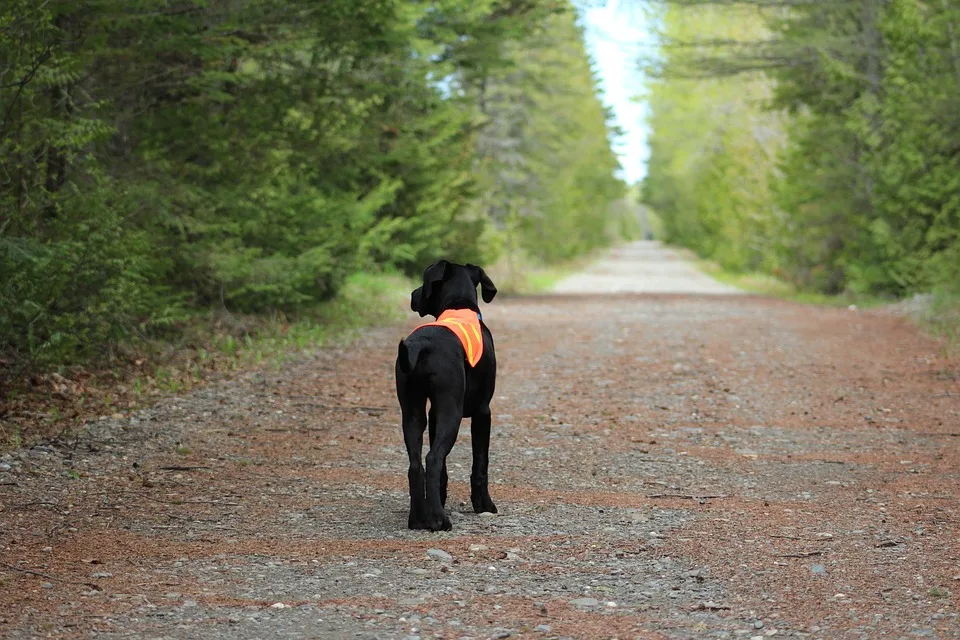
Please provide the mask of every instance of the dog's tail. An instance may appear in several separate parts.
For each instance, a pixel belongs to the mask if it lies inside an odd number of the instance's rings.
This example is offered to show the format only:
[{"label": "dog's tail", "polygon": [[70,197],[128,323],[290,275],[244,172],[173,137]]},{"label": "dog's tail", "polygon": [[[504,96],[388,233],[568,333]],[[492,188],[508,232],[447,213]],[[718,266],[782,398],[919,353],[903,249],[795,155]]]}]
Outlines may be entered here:
[{"label": "dog's tail", "polygon": [[413,371],[419,358],[422,348],[420,344],[416,343],[412,345],[407,345],[405,341],[401,340],[398,347],[398,364],[401,371],[405,373],[409,373]]}]

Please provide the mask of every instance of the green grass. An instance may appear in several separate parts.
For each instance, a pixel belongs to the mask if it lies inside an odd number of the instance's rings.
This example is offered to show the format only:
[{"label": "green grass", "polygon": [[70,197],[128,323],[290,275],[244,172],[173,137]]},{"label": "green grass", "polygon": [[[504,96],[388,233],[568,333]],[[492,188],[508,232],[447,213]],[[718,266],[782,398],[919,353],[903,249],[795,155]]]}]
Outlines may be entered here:
[{"label": "green grass", "polygon": [[343,344],[350,341],[367,327],[380,326],[401,320],[409,303],[409,295],[414,286],[411,281],[397,274],[369,274],[361,273],[350,277],[337,297],[292,321],[282,316],[274,317],[256,332],[245,337],[240,346],[234,353],[235,357],[248,361],[281,363],[294,353],[330,344]]},{"label": "green grass", "polygon": [[855,305],[861,308],[877,307],[892,301],[874,296],[849,294],[831,295],[801,290],[789,283],[768,274],[760,273],[742,273],[732,272],[709,260],[694,258],[699,269],[719,281],[738,288],[747,293],[772,297],[813,305],[836,307]]},{"label": "green grass", "polygon": [[757,273],[733,273],[710,261],[693,257],[700,269],[717,280],[736,287],[748,293],[773,297],[807,304],[831,307],[844,307],[855,305],[860,308],[875,308],[893,304],[901,304],[906,312],[926,333],[943,342],[946,354],[951,356],[960,353],[960,292],[940,290],[928,296],[919,296],[915,303],[909,299],[900,301],[875,296],[850,294],[830,295],[800,290],[788,283],[767,274]]},{"label": "green grass", "polygon": [[549,291],[561,280],[581,270],[597,258],[599,252],[567,261],[544,265],[522,254],[513,255],[502,258],[495,264],[485,270],[497,286],[499,293],[506,295],[527,295],[545,293]]},{"label": "green grass", "polygon": [[[228,313],[216,314],[212,323],[208,317],[198,322],[177,347],[179,357],[176,364],[157,369],[152,382],[167,392],[175,393],[204,379],[207,370],[223,367],[234,370],[251,365],[280,366],[300,353],[318,347],[349,342],[366,328],[398,321],[403,318],[413,285],[409,279],[395,273],[359,273],[350,277],[335,298],[292,317],[279,313],[268,316],[240,316]],[[145,382],[138,378],[133,385],[142,392]]]},{"label": "green grass", "polygon": [[575,264],[565,264],[542,267],[534,271],[528,275],[527,280],[528,289],[532,293],[540,293],[549,291],[560,281],[578,270],[579,263]]},{"label": "green grass", "polygon": [[18,425],[13,425],[9,426],[0,422],[0,451],[15,449],[20,448],[24,445],[24,438],[22,428]]},{"label": "green grass", "polygon": [[944,341],[947,352],[951,355],[960,353],[960,292],[953,292],[942,290],[934,293],[929,303],[923,306],[916,314],[916,319],[921,326],[932,335]]}]

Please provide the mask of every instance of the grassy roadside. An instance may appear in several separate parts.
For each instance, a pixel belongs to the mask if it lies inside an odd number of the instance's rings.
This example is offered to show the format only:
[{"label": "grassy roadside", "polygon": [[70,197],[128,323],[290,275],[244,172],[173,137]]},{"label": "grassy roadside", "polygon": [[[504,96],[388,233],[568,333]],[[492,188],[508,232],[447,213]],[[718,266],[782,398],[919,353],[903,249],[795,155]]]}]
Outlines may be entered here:
[{"label": "grassy roadside", "polygon": [[727,271],[715,263],[689,254],[691,258],[703,272],[720,281],[754,294],[769,296],[807,304],[832,307],[847,307],[854,305],[859,308],[886,308],[911,318],[922,330],[943,343],[946,354],[952,356],[960,353],[960,293],[944,291],[915,296],[909,299],[897,300],[873,296],[848,294],[832,295],[803,291],[788,283],[767,274],[753,273],[742,274]]},{"label": "grassy roadside", "polygon": [[[359,274],[352,275],[336,298],[296,317],[234,314],[222,309],[195,315],[162,339],[148,340],[122,350],[107,364],[95,367],[76,367],[32,376],[10,389],[0,390],[0,451],[29,446],[39,441],[68,436],[72,429],[103,416],[119,416],[151,405],[161,398],[191,391],[210,382],[256,368],[275,368],[317,347],[347,343],[365,328],[397,322],[404,317],[414,282],[398,274]],[[595,254],[561,264],[544,266],[520,255],[505,259],[486,270],[505,296],[547,292],[556,282],[591,262]]]},{"label": "grassy roadside", "polygon": [[960,292],[938,291],[926,297],[926,303],[921,305],[913,314],[916,321],[930,334],[943,341],[946,346],[948,354],[952,356],[960,354]]},{"label": "grassy roadside", "polygon": [[860,308],[875,308],[894,301],[874,296],[849,294],[831,295],[801,290],[789,283],[767,274],[759,273],[736,273],[728,271],[711,261],[693,256],[693,260],[701,270],[715,279],[753,294],[769,296],[814,305],[833,307],[846,307],[854,305]]},{"label": "grassy roadside", "polygon": [[565,262],[547,265],[541,264],[523,255],[518,255],[501,258],[498,262],[485,270],[497,286],[499,293],[505,295],[528,295],[548,292],[559,281],[583,269],[609,249],[604,249]]},{"label": "grassy roadside", "polygon": [[361,274],[350,277],[337,297],[295,318],[280,316],[240,316],[221,310],[196,316],[188,323],[178,328],[175,339],[167,341],[156,340],[139,344],[117,356],[107,365],[96,368],[75,368],[52,373],[35,375],[9,390],[0,399],[0,451],[31,445],[39,441],[68,435],[71,429],[104,415],[117,416],[149,406],[163,397],[189,391],[215,380],[259,367],[276,368],[317,347],[347,343],[365,328],[380,326],[402,320],[413,284],[407,278],[394,274]]}]

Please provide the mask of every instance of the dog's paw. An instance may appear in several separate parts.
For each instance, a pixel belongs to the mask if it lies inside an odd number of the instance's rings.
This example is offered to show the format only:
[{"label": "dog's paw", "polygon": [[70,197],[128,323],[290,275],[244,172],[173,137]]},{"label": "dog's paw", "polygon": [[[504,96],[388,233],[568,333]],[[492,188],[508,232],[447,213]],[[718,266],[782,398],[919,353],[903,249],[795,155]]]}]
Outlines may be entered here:
[{"label": "dog's paw", "polygon": [[445,531],[452,530],[452,524],[449,518],[444,514],[442,517],[417,519],[412,516],[408,519],[408,528],[412,530]]},{"label": "dog's paw", "polygon": [[452,529],[452,523],[445,513],[442,517],[432,519],[428,521],[427,528],[432,531],[448,531]]},{"label": "dog's paw", "polygon": [[482,513],[486,512],[493,513],[498,513],[497,508],[488,494],[483,496],[472,496],[471,499],[475,513]]}]

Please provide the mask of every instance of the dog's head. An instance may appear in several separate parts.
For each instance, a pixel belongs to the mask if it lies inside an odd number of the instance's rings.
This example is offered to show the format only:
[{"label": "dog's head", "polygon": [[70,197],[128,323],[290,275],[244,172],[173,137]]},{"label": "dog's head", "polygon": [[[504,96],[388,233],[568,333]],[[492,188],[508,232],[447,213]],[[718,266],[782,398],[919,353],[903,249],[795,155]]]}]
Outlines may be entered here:
[{"label": "dog's head", "polygon": [[470,308],[479,312],[476,288],[480,285],[483,302],[490,303],[497,293],[496,287],[481,267],[470,264],[462,265],[440,260],[426,268],[423,275],[423,284],[411,293],[411,309],[422,316],[431,315],[439,317],[444,310]]}]

